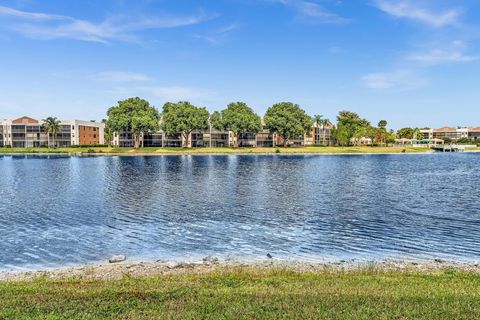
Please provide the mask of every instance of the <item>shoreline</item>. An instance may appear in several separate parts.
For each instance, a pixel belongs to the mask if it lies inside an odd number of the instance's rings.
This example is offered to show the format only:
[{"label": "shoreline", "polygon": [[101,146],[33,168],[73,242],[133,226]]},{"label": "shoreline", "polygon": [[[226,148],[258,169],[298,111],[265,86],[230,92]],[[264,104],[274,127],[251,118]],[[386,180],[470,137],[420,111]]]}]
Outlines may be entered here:
[{"label": "shoreline", "polygon": [[35,270],[5,271],[0,271],[0,282],[9,281],[31,281],[44,278],[56,280],[73,279],[119,280],[125,277],[142,278],[169,276],[196,275],[203,275],[213,273],[229,272],[240,269],[268,271],[282,269],[298,273],[343,272],[389,272],[429,274],[451,270],[477,274],[480,274],[480,262],[447,261],[442,259],[424,260],[412,260],[388,259],[377,261],[368,261],[344,260],[332,262],[313,262],[305,261],[268,259],[262,260],[225,260],[209,256],[197,261],[171,261],[161,260],[150,262],[127,260],[117,263],[108,263],[110,262],[64,267],[39,269]]},{"label": "shoreline", "polygon": [[[79,157],[143,157],[166,156],[225,156],[232,155],[236,156],[247,155],[273,156],[278,155],[287,155],[292,156],[296,155],[319,156],[333,156],[337,155],[341,156],[350,155],[354,156],[361,155],[380,155],[431,154],[442,153],[426,148],[381,147],[370,147],[365,146],[361,147],[310,147],[288,148],[248,148],[244,149],[232,148],[204,148],[182,149],[172,148],[168,149],[158,148],[148,148],[136,150],[127,148],[126,149],[114,148],[90,148],[40,149],[24,149],[5,150],[0,149],[0,156],[56,156]],[[475,149],[468,149],[460,153],[480,153],[480,148]]]},{"label": "shoreline", "polygon": [[[0,157],[5,156],[53,156],[76,157],[144,157],[193,156],[197,157],[204,156],[359,156],[366,155],[364,156],[387,155],[422,155],[445,154],[441,152],[429,151],[424,151],[422,152],[408,152],[404,153],[398,152],[374,152],[370,153],[362,152],[348,152],[328,153],[308,152],[274,153],[275,152],[267,153],[245,153],[241,152],[235,153],[180,153],[174,153],[170,152],[166,153],[88,153],[46,153],[42,152],[36,153],[0,153]],[[471,151],[455,152],[458,154],[473,154],[480,153],[480,150],[469,150]]]}]

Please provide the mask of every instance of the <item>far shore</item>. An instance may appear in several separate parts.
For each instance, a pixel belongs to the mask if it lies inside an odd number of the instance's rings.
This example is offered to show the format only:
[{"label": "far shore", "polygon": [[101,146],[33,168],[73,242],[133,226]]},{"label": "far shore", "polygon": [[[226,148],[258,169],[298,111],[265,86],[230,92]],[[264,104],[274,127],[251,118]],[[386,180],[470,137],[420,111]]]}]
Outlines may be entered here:
[{"label": "far shore", "polygon": [[368,271],[385,272],[411,272],[428,274],[448,270],[452,270],[480,274],[480,262],[462,262],[439,259],[425,260],[403,260],[389,259],[377,261],[368,261],[346,260],[318,262],[295,260],[270,259],[258,260],[248,260],[222,259],[209,256],[197,261],[171,261],[161,260],[150,262],[131,260],[115,263],[109,263],[89,264],[78,266],[39,269],[27,271],[21,270],[0,271],[0,281],[28,281],[40,278],[57,279],[81,279],[114,280],[122,279],[126,276],[136,278],[162,276],[197,275],[221,272],[226,272],[237,269],[251,269],[260,270],[285,269],[294,272],[337,272],[341,271],[356,272]]},{"label": "far shore", "polygon": [[0,155],[44,155],[42,154],[51,155],[59,154],[68,155],[76,155],[80,156],[84,155],[93,156],[152,156],[175,155],[247,155],[252,154],[256,155],[269,154],[295,154],[318,155],[335,155],[378,154],[398,154],[409,153],[407,154],[431,153],[435,151],[427,148],[401,147],[380,147],[362,146],[340,147],[330,147],[310,146],[308,147],[275,147],[267,148],[263,147],[249,148],[141,148],[137,149],[129,148],[99,147],[57,148],[0,148]]},{"label": "far shore", "polygon": [[[405,154],[430,154],[436,152],[430,148],[407,147],[358,146],[342,147],[331,147],[309,146],[307,147],[274,147],[268,148],[264,147],[248,148],[143,148],[135,149],[131,148],[97,147],[51,148],[0,148],[0,155],[59,155],[82,156],[165,156],[170,155],[174,156],[185,155],[272,155],[276,154],[287,155],[364,155]],[[463,152],[480,152],[480,148],[468,148]]]}]

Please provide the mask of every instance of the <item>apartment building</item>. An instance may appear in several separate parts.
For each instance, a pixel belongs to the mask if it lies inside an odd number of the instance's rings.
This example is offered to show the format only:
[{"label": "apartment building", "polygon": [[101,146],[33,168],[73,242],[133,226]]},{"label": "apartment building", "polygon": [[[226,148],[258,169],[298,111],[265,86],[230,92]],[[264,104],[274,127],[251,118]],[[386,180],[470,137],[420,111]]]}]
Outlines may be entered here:
[{"label": "apartment building", "polygon": [[480,142],[480,127],[479,127],[470,128],[470,129],[468,133],[468,138],[472,140],[479,140]]},{"label": "apartment building", "polygon": [[480,128],[468,127],[444,127],[436,129],[424,129],[420,130],[425,139],[435,140],[433,139],[449,139],[455,141],[462,139],[468,139],[475,140],[480,139]]},{"label": "apartment building", "polygon": [[[282,137],[269,131],[263,123],[261,132],[256,134],[250,133],[241,133],[237,136],[228,131],[219,131],[212,128],[204,131],[195,131],[190,134],[188,141],[188,147],[232,147],[237,145],[240,147],[269,147],[280,146],[284,144]],[[298,137],[294,139],[289,140],[289,144],[293,146],[323,145],[327,146],[335,144],[332,134],[333,126],[318,126],[315,124],[307,134]],[[180,133],[168,135],[162,131],[152,133],[147,133],[142,135],[140,139],[142,147],[183,147],[186,143],[185,139]],[[135,143],[132,132],[125,131],[113,134],[113,145],[119,147],[133,147]]]},{"label": "apartment building", "polygon": [[0,147],[9,146],[16,148],[34,148],[50,146],[51,147],[70,147],[76,145],[99,145],[104,144],[104,124],[94,122],[75,120],[64,120],[60,121],[60,129],[58,133],[53,136],[46,133],[42,121],[25,116],[14,120],[4,120],[0,122]]}]

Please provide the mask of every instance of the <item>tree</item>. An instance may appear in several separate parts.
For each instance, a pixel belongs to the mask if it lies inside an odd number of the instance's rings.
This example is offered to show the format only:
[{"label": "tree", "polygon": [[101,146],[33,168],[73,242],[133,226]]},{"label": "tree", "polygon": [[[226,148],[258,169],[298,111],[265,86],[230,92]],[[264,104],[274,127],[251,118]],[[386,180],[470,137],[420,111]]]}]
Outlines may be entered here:
[{"label": "tree", "polygon": [[113,132],[119,132],[126,131],[131,132],[134,138],[134,146],[137,150],[140,146],[141,136],[145,133],[158,131],[160,117],[158,111],[145,100],[137,97],[131,98],[118,102],[117,106],[112,107],[107,111],[108,119],[105,125]]},{"label": "tree", "polygon": [[402,139],[413,139],[415,131],[415,129],[407,127],[405,128],[403,128],[397,131],[397,138]]},{"label": "tree", "polygon": [[225,110],[213,113],[210,119],[213,127],[219,130],[225,130],[230,131],[234,134],[235,142],[235,147],[238,147],[238,135],[241,133],[249,133],[256,134],[262,129],[261,119],[254,111],[243,102],[237,102],[235,103],[230,103]]},{"label": "tree", "polygon": [[355,138],[355,142],[359,144],[361,143],[361,139],[364,138],[370,138],[372,143],[373,144],[378,133],[378,129],[371,126],[363,126],[358,128],[353,137]]},{"label": "tree", "polygon": [[169,103],[169,102],[164,105],[162,115],[162,125],[161,123],[162,130],[168,134],[181,133],[183,138],[183,147],[189,147],[189,138],[191,133],[196,130],[205,130],[209,128],[209,113],[205,108],[197,107],[188,102]]},{"label": "tree", "polygon": [[304,134],[310,130],[313,124],[312,120],[299,105],[288,102],[283,102],[274,105],[268,109],[265,115],[264,120],[269,130],[276,133],[282,137],[284,146],[287,146],[289,140],[296,138]]},{"label": "tree", "polygon": [[334,131],[334,136],[337,141],[340,145],[350,145],[352,140],[356,135],[357,131],[362,130],[366,128],[371,127],[370,122],[364,119],[360,118],[358,114],[348,111],[340,111],[337,117],[337,127]]},{"label": "tree", "polygon": [[380,120],[378,124],[378,128],[376,131],[376,136],[375,138],[377,142],[387,145],[389,140],[391,140],[391,137],[386,128],[388,124],[389,123],[385,120]]},{"label": "tree", "polygon": [[102,123],[104,123],[105,124],[104,135],[105,144],[110,145],[112,144],[113,138],[113,133],[111,129],[110,128],[107,123],[107,119],[102,119]]},{"label": "tree", "polygon": [[55,117],[49,117],[43,120],[44,123],[43,126],[44,130],[47,135],[48,142],[47,142],[49,149],[50,147],[50,135],[52,135],[53,141],[53,146],[56,147],[55,142],[55,137],[60,130],[60,121]]},{"label": "tree", "polygon": [[419,130],[421,129],[415,128],[414,131],[413,135],[413,139],[419,140],[423,140],[424,138],[424,134]]}]

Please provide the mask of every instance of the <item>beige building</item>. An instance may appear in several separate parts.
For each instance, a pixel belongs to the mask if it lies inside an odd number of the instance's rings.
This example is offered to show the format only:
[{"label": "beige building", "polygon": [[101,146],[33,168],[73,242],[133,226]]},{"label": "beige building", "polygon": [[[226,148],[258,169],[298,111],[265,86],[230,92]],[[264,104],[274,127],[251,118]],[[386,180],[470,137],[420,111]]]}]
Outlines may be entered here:
[{"label": "beige building", "polygon": [[[188,140],[188,147],[232,147],[237,145],[240,147],[268,147],[283,146],[284,141],[280,135],[270,132],[264,124],[261,131],[257,134],[247,133],[242,133],[236,136],[231,132],[227,131],[219,131],[212,128],[204,131],[196,131],[191,133]],[[314,124],[309,133],[288,141],[288,145],[295,146],[324,145],[328,146],[334,143],[332,132],[333,126],[318,126]],[[180,134],[167,135],[162,131],[145,134],[141,135],[141,147],[183,147],[186,143],[185,138]],[[134,136],[129,132],[113,133],[113,144],[118,147],[134,147]]]},{"label": "beige building", "polygon": [[460,139],[468,139],[475,140],[480,139],[480,128],[470,127],[450,127],[446,126],[441,128],[435,129],[423,129],[419,131],[423,134],[425,139],[431,139],[429,140],[438,139],[449,139],[453,141],[456,141]]},{"label": "beige building", "polygon": [[60,120],[60,129],[58,133],[54,135],[46,133],[43,126],[43,121],[24,116],[14,120],[4,120],[0,121],[0,147],[9,146],[15,148],[34,148],[50,146],[51,147],[69,147],[79,145],[100,145],[104,144],[104,131],[105,125],[101,123],[76,120]]}]

